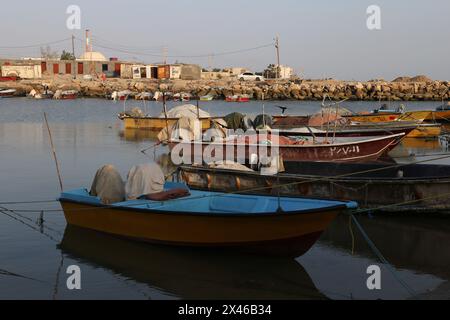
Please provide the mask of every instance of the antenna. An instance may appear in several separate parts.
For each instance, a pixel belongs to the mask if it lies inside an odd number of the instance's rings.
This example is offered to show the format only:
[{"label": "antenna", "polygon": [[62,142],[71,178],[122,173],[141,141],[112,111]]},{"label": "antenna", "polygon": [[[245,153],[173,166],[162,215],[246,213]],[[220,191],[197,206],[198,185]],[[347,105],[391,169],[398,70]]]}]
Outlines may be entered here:
[{"label": "antenna", "polygon": [[280,58],[279,41],[279,36],[277,35],[275,39],[275,47],[276,49],[277,63],[276,78],[279,79],[280,77]]}]

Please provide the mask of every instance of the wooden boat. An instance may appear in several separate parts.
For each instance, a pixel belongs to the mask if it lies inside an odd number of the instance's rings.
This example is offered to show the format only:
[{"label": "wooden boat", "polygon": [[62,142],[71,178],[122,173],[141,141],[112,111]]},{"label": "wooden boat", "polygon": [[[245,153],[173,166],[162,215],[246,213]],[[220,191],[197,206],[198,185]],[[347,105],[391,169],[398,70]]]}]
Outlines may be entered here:
[{"label": "wooden boat", "polygon": [[74,90],[72,90],[62,91],[60,99],[66,100],[70,100],[77,99],[78,97],[78,92]]},{"label": "wooden boat", "polygon": [[[227,192],[232,191],[259,194],[278,194],[289,196],[299,196],[319,198],[331,198],[343,200],[351,199],[358,202],[362,208],[376,208],[380,211],[418,211],[429,212],[450,210],[450,197],[437,197],[450,193],[450,166],[442,165],[415,164],[411,165],[385,164],[323,163],[311,162],[293,163],[285,163],[286,173],[281,173],[277,176],[264,176],[257,172],[239,171],[223,169],[213,169],[197,166],[180,166],[181,178],[187,183],[190,188],[220,192]],[[390,204],[403,203],[402,206],[379,208]],[[281,188],[275,187],[282,184]]]},{"label": "wooden boat", "polygon": [[15,96],[16,92],[16,90],[14,89],[3,89],[5,90],[0,90],[0,97],[3,98],[10,98]]},{"label": "wooden boat", "polygon": [[179,101],[186,102],[190,101],[192,97],[192,95],[188,93],[177,93],[173,95],[173,100],[177,102]]},{"label": "wooden boat", "polygon": [[232,96],[227,96],[226,98],[226,102],[237,102],[242,103],[249,102],[250,100],[249,96],[245,95],[236,95]]},{"label": "wooden boat", "polygon": [[202,96],[200,97],[200,101],[211,101],[215,98],[214,97],[213,95],[205,95],[207,96]]},{"label": "wooden boat", "polygon": [[344,115],[343,117],[355,122],[379,122],[400,121],[423,121],[428,118],[432,116],[432,111],[412,111],[400,113],[401,112],[385,112],[379,111],[381,112],[374,112],[366,114],[348,115]]},{"label": "wooden boat", "polygon": [[[107,206],[102,204],[99,198],[91,196],[85,188],[62,193],[59,200],[62,206],[68,224],[115,235],[147,242],[181,246],[220,247],[242,248],[296,256],[306,252],[311,247],[337,215],[344,210],[357,207],[357,203],[284,197],[226,194],[192,190],[190,196],[165,202],[145,200],[126,201]],[[179,184],[169,183],[165,187],[169,189],[184,186]]]},{"label": "wooden boat", "polygon": [[277,131],[279,135],[286,136],[325,137],[364,137],[383,136],[391,134],[396,134],[403,133],[407,136],[419,126],[417,125],[395,126],[383,128],[384,127],[368,126],[351,125],[349,126],[344,126],[336,127],[336,131],[332,125],[328,131],[318,127],[305,127],[289,129],[282,129]]},{"label": "wooden boat", "polygon": [[442,133],[442,125],[440,124],[431,124],[423,123],[425,124],[421,124],[415,129],[406,136],[409,138],[435,138],[439,137]]},{"label": "wooden boat", "polygon": [[16,76],[0,76],[0,82],[11,82],[19,80],[20,79]]},{"label": "wooden boat", "polygon": [[[208,148],[207,152],[216,160],[234,160],[227,158],[234,154],[235,162],[239,156],[244,156],[246,160],[250,159],[252,155],[262,153],[267,156],[273,156],[272,151],[280,155],[284,162],[310,161],[327,162],[325,161],[350,162],[375,161],[391,150],[406,136],[403,132],[399,134],[391,135],[356,141],[330,144],[329,143],[313,144],[286,144],[276,145],[271,143],[269,148],[267,141],[260,141],[254,144],[243,142],[236,142],[235,139],[230,139],[220,142],[189,142],[171,141],[168,146],[172,152],[177,145],[176,153],[181,151],[183,159],[195,163],[203,159],[199,159],[198,150],[202,150],[201,158],[205,153],[205,149]],[[243,154],[238,154],[241,149]],[[219,151],[216,156],[216,150]]]},{"label": "wooden boat", "polygon": [[135,100],[144,100],[148,101],[153,99],[153,94],[150,92],[142,92],[140,93],[135,95]]},{"label": "wooden boat", "polygon": [[[165,118],[145,116],[143,117],[128,116],[124,115],[119,115],[119,119],[123,121],[125,129],[140,129],[156,131],[158,132],[164,129],[168,126],[170,127],[175,124],[180,119],[176,118],[168,118],[166,122]],[[206,130],[211,128],[211,120],[215,119],[217,118],[200,118],[202,125],[202,130]]]},{"label": "wooden boat", "polygon": [[442,133],[442,128],[441,124],[428,124],[428,123],[404,125],[395,123],[394,124],[383,126],[369,126],[357,124],[353,125],[336,127],[336,131],[331,124],[329,131],[325,130],[322,128],[318,127],[286,129],[279,130],[278,133],[283,136],[330,137],[367,137],[380,136],[392,134],[405,133],[407,138],[438,138]]}]

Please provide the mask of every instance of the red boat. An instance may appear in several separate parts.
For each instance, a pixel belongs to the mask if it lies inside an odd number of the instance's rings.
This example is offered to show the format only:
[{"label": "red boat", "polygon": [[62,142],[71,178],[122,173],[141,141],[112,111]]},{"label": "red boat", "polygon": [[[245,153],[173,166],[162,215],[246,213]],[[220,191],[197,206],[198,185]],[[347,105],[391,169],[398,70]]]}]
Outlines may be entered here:
[{"label": "red boat", "polygon": [[[238,152],[242,152],[239,156],[245,156],[246,160],[250,159],[253,154],[263,154],[267,156],[272,156],[274,151],[279,153],[284,161],[309,161],[324,162],[328,161],[339,162],[352,162],[375,161],[395,147],[405,137],[405,133],[398,134],[350,142],[329,144],[327,143],[316,144],[318,143],[303,144],[281,136],[270,136],[265,141],[256,139],[255,136],[248,136],[230,139],[220,142],[183,142],[173,141],[169,143],[170,150],[177,153],[181,151],[184,161],[189,160],[193,163],[203,159],[203,154],[205,154],[205,149],[208,148],[207,152],[215,161],[228,160],[227,156],[234,154],[234,161],[238,161]],[[223,159],[216,159],[216,149],[221,151],[222,156],[217,155]],[[199,149],[204,152],[200,155],[202,159],[199,159]],[[279,141],[277,145],[275,141]]]},{"label": "red boat", "polygon": [[17,81],[18,79],[18,77],[14,76],[7,76],[3,77],[0,77],[0,82],[2,82]]},{"label": "red boat", "polygon": [[73,90],[69,90],[67,91],[63,91],[61,94],[61,99],[66,100],[70,100],[77,99],[78,95],[78,92]]},{"label": "red boat", "polygon": [[235,95],[233,96],[227,96],[226,98],[226,102],[237,102],[242,103],[251,101],[250,100],[250,98],[248,96],[244,95]]}]

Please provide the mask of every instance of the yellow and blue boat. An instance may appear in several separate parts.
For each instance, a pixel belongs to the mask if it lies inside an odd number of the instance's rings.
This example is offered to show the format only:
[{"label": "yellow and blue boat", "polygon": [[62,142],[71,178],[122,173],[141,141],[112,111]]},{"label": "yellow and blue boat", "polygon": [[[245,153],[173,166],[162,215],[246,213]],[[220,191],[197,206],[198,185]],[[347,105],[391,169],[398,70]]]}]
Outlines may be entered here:
[{"label": "yellow and blue boat", "polygon": [[[98,197],[91,196],[86,189],[79,189],[62,193],[59,200],[62,206],[68,224],[114,235],[147,242],[181,246],[193,246],[223,248],[235,248],[281,255],[298,256],[309,250],[323,232],[340,212],[358,207],[356,203],[291,197],[283,197],[259,195],[227,194],[205,191],[191,190],[189,196],[180,199],[165,201],[137,200],[121,202],[105,206]],[[168,190],[182,187],[187,188],[184,184],[168,183],[164,186]]]}]

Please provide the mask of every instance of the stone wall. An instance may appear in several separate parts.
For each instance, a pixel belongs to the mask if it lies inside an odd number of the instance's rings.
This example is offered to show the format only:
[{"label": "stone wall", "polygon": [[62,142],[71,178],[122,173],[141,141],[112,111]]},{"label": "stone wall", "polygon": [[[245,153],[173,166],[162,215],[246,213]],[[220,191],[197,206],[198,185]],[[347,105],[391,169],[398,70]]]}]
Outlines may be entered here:
[{"label": "stone wall", "polygon": [[242,82],[234,80],[198,80],[194,81],[178,80],[161,81],[144,79],[140,80],[108,79],[104,82],[99,80],[87,81],[80,79],[73,80],[70,76],[61,76],[55,78],[39,80],[24,80],[16,82],[0,82],[0,88],[14,88],[18,90],[18,94],[25,94],[34,89],[41,91],[44,84],[48,84],[51,91],[73,89],[79,91],[85,97],[104,97],[114,91],[129,90],[137,92],[148,91],[153,92],[157,91],[188,92],[195,96],[200,96],[211,94],[220,99],[229,95],[240,94],[247,94],[256,99],[277,100],[322,100],[325,94],[334,100],[348,99],[353,100],[428,101],[450,100],[450,81],[416,81],[406,80],[389,82],[383,81],[355,82],[331,80],[315,81],[276,81],[254,82]]}]

